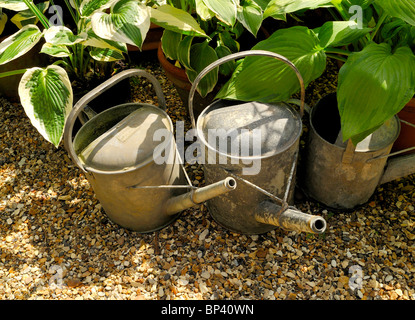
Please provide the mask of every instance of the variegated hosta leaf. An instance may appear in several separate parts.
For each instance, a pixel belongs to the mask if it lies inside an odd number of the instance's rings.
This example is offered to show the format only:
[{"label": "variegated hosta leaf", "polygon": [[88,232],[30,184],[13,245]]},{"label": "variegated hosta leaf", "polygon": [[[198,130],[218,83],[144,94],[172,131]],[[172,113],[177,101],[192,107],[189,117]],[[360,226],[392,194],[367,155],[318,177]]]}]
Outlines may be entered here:
[{"label": "variegated hosta leaf", "polygon": [[208,37],[204,31],[200,27],[197,21],[188,13],[180,9],[173,7],[169,5],[165,5],[155,8],[151,8],[151,21],[156,24],[162,27],[166,30],[174,31],[186,35],[193,36]]},{"label": "variegated hosta leaf", "polygon": [[93,48],[90,52],[90,56],[95,60],[105,62],[110,62],[124,59],[123,53],[119,51],[106,48]]},{"label": "variegated hosta leaf", "polygon": [[[186,73],[189,79],[192,83],[200,72],[206,67],[218,59],[215,50],[211,47],[209,45],[207,40],[203,41],[205,42],[193,44],[190,51],[190,62],[193,69],[186,69]],[[202,78],[197,88],[197,90],[202,97],[204,97],[213,90],[218,80],[218,68],[215,68]]]},{"label": "variegated hosta leaf", "polygon": [[204,3],[203,0],[195,0],[196,11],[198,16],[203,20],[206,21],[212,19],[215,15],[215,13],[208,8]]},{"label": "variegated hosta leaf", "polygon": [[5,26],[8,19],[7,15],[4,13],[0,12],[0,35],[1,35],[3,31]]},{"label": "variegated hosta leaf", "polygon": [[127,52],[127,47],[125,43],[109,40],[98,37],[93,31],[94,30],[90,29],[87,32],[88,37],[87,38],[82,44],[85,46],[97,47],[98,48],[115,50],[123,52]]},{"label": "variegated hosta leaf", "polygon": [[42,33],[37,26],[33,25],[27,25],[17,32],[4,40],[4,41],[0,43],[0,65],[6,63],[19,57],[23,55],[35,46],[42,36]]},{"label": "variegated hosta leaf", "polygon": [[71,55],[71,53],[67,47],[65,46],[63,46],[53,45],[49,43],[45,43],[42,47],[41,51],[39,52],[47,54],[51,56],[60,58],[64,57],[67,57]]},{"label": "variegated hosta leaf", "polygon": [[91,20],[92,28],[96,35],[104,39],[122,42],[141,48],[150,26],[150,16],[149,7],[141,4],[135,0],[121,0],[112,5],[110,14],[102,12],[97,12],[92,15]]},{"label": "variegated hosta leaf", "polygon": [[73,99],[73,95],[70,80],[65,70],[59,66],[51,65],[44,69],[40,68],[32,68],[27,70],[21,79],[18,90],[22,105],[32,124],[45,139],[58,147],[63,135],[63,132],[66,119],[72,107]]},{"label": "variegated hosta leaf", "polygon": [[177,44],[182,40],[182,34],[169,30],[165,29],[163,32],[162,38],[161,39],[161,43],[162,49],[166,57],[172,60],[177,60],[178,58],[178,48]]},{"label": "variegated hosta leaf", "polygon": [[27,5],[25,4],[23,0],[0,0],[0,8],[3,8],[14,11],[20,11],[28,9]]},{"label": "variegated hosta leaf", "polygon": [[263,13],[261,7],[254,2],[245,2],[240,6],[238,8],[237,19],[241,22],[244,27],[255,36],[257,33],[262,23],[263,17]]},{"label": "variegated hosta leaf", "polygon": [[98,10],[103,10],[111,7],[111,5],[117,0],[85,0],[81,2],[80,8],[81,16],[85,17],[89,17],[92,13]]},{"label": "variegated hosta leaf", "polygon": [[203,0],[204,4],[213,12],[215,13],[217,18],[227,24],[232,26],[235,24],[237,16],[237,5],[235,1],[233,0]]},{"label": "variegated hosta leaf", "polygon": [[45,40],[48,43],[55,45],[73,45],[80,42],[85,41],[87,37],[86,33],[83,33],[79,35],[74,35],[70,29],[66,27],[62,26],[53,26],[49,28],[44,30],[44,34]]},{"label": "variegated hosta leaf", "polygon": [[268,5],[264,12],[264,19],[267,17],[273,17],[279,19],[283,16],[287,14],[304,9],[314,9],[323,6],[331,6],[331,0],[271,0]]},{"label": "variegated hosta leaf", "polygon": [[[20,29],[24,26],[30,24],[35,24],[38,22],[38,18],[36,16],[30,9],[26,9],[26,10],[21,11],[16,14],[11,18],[11,22],[12,22]],[[47,9],[49,6],[49,2],[47,1],[43,2],[36,5],[39,10],[44,13]]]}]

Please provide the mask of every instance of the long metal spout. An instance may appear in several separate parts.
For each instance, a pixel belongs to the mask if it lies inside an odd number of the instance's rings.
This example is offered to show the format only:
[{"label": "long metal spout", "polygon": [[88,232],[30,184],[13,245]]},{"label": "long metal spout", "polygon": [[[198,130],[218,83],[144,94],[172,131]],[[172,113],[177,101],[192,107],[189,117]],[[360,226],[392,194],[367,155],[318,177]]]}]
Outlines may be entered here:
[{"label": "long metal spout", "polygon": [[380,185],[415,173],[415,154],[406,155],[392,158],[388,160],[386,169],[383,175],[379,184]]},{"label": "long metal spout", "polygon": [[280,210],[283,208],[270,201],[265,201],[260,204],[257,212],[255,215],[255,219],[259,222],[280,227],[284,229],[292,231],[305,232],[319,234],[323,233],[326,229],[326,222],[324,218],[320,216],[310,215],[294,209],[290,207],[285,210]]},{"label": "long metal spout", "polygon": [[177,196],[173,198],[169,199],[166,205],[166,215],[173,215],[184,210],[202,203],[217,196],[224,194],[230,191],[235,189],[237,184],[235,178],[228,177],[228,178],[204,187],[190,191],[190,192]]}]

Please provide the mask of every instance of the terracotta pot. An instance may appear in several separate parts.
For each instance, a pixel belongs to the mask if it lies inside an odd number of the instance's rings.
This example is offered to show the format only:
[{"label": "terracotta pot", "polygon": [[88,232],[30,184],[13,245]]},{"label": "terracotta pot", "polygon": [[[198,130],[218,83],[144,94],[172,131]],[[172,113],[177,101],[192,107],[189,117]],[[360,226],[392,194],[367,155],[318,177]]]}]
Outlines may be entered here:
[{"label": "terracotta pot", "polygon": [[[163,28],[151,22],[150,27],[150,28],[143,43],[141,51],[144,51],[157,50],[158,47],[163,33]],[[138,47],[128,44],[127,43],[127,47],[128,51],[133,51],[131,52],[140,51]]]},{"label": "terracotta pot", "polygon": [[[393,147],[392,152],[398,151],[415,146],[415,128],[407,125],[401,122],[401,130],[400,134],[398,138],[395,142]],[[399,118],[415,125],[415,96],[398,114]],[[415,151],[412,151],[405,154],[415,153]]]}]

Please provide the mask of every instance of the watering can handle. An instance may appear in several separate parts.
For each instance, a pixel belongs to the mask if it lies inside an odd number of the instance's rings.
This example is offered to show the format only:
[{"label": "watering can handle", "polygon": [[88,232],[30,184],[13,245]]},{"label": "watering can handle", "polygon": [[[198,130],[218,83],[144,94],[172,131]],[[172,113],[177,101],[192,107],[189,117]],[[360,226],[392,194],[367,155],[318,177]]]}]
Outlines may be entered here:
[{"label": "watering can handle", "polygon": [[121,72],[110,78],[86,94],[78,101],[72,109],[66,121],[64,131],[64,141],[65,147],[72,159],[80,169],[86,172],[84,167],[76,155],[73,145],[72,136],[73,127],[76,119],[81,112],[87,105],[91,101],[101,94],[102,92],[107,90],[119,82],[130,77],[138,76],[146,78],[153,84],[158,100],[159,107],[165,110],[166,106],[164,95],[161,86],[155,77],[146,71],[139,69],[129,69]]},{"label": "watering can handle", "polygon": [[197,127],[196,126],[193,109],[193,100],[196,89],[200,81],[204,76],[215,68],[223,64],[232,60],[241,58],[247,56],[268,56],[276,59],[281,61],[285,63],[294,70],[300,83],[301,88],[301,92],[300,115],[302,117],[304,112],[305,96],[305,90],[304,81],[299,71],[295,65],[289,60],[283,56],[273,52],[262,50],[252,50],[248,51],[244,51],[228,55],[217,60],[206,67],[200,72],[194,81],[190,91],[189,96],[188,103],[190,116],[193,128]]}]

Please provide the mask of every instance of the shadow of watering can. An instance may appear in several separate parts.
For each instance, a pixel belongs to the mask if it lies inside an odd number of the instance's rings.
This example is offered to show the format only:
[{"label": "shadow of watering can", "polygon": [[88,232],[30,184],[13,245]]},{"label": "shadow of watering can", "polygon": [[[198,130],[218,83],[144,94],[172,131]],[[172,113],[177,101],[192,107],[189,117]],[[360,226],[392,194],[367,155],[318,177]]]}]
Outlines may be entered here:
[{"label": "shadow of watering can", "polygon": [[338,209],[351,209],[368,201],[378,186],[402,177],[415,173],[415,154],[397,156],[415,148],[414,147],[390,154],[392,147],[400,132],[400,119],[396,116],[387,121],[378,129],[361,142],[355,146],[350,141],[343,143],[341,137],[341,127],[336,94],[332,93],[320,99],[313,108],[305,107],[309,110],[310,122],[309,138],[305,151],[305,156],[302,176],[300,184],[305,194],[330,207]]},{"label": "shadow of watering can", "polygon": [[[156,78],[143,70],[131,69],[117,74],[94,89],[80,99],[69,114],[66,124],[64,134],[65,147],[75,164],[84,172],[104,210],[110,219],[124,228],[143,233],[155,231],[164,227],[173,222],[181,211],[201,203],[207,200],[235,189],[237,184],[234,178],[227,177],[202,188],[193,187],[179,157],[173,135],[173,123],[165,111],[165,101],[162,89]],[[151,83],[157,95],[159,107],[144,103],[128,103],[112,107],[94,116],[85,123],[72,141],[72,131],[74,122],[90,101],[123,79],[134,76],[146,77]],[[156,132],[161,129],[172,133],[161,142],[154,139]],[[155,148],[161,148],[164,152],[162,162],[155,158]]]},{"label": "shadow of watering can", "polygon": [[[321,234],[326,230],[326,222],[323,217],[304,213],[289,205],[293,198],[299,141],[302,131],[302,118],[305,93],[303,79],[294,64],[284,57],[273,52],[258,50],[251,50],[228,55],[207,66],[195,79],[189,94],[189,110],[192,124],[202,145],[205,157],[204,165],[205,181],[210,182],[220,180],[228,176],[234,177],[238,182],[238,189],[225,196],[220,196],[210,200],[206,204],[211,215],[217,223],[232,231],[248,234],[257,234],[264,233],[279,227],[284,229]],[[217,100],[204,109],[197,119],[197,124],[193,111],[193,98],[200,80],[208,73],[222,64],[246,56],[266,56],[282,61],[294,70],[301,84],[301,114],[286,103],[269,104],[265,103]],[[216,130],[229,133],[227,137],[212,140],[210,134]],[[259,165],[256,172],[250,170],[255,164]],[[255,141],[255,133],[260,137]]]}]

